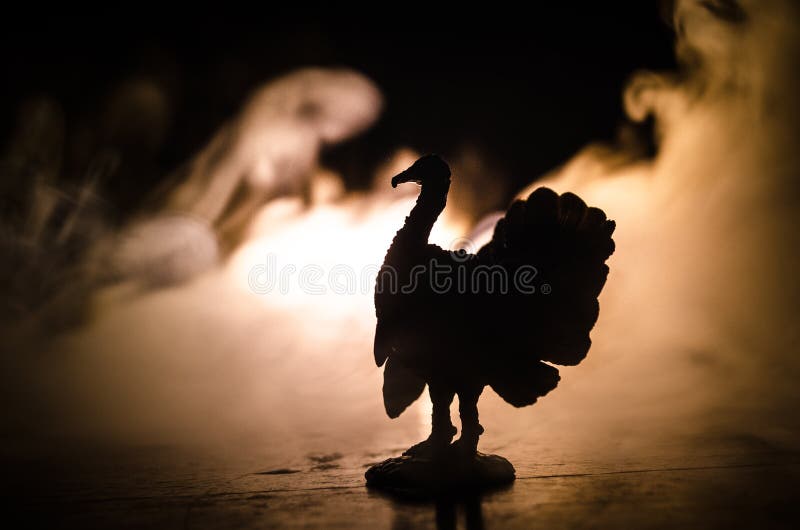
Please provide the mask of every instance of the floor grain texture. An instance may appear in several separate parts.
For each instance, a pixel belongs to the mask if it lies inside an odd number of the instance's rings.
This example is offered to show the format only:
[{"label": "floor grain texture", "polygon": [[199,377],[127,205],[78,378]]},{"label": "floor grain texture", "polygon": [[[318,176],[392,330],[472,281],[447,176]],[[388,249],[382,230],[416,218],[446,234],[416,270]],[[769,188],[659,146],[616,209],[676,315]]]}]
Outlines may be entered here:
[{"label": "floor grain texture", "polygon": [[678,446],[658,446],[651,453],[616,459],[597,459],[591,454],[564,453],[558,458],[536,462],[523,448],[509,449],[508,456],[517,466],[518,478],[512,486],[480,497],[411,503],[366,489],[363,473],[369,465],[395,449],[379,452],[347,451],[308,455],[270,454],[254,449],[229,452],[227,456],[174,447],[50,451],[49,457],[6,454],[6,502],[11,513],[26,525],[68,528],[366,528],[639,528],[795,528],[800,515],[799,489],[800,453],[752,449],[734,443],[692,450]]}]

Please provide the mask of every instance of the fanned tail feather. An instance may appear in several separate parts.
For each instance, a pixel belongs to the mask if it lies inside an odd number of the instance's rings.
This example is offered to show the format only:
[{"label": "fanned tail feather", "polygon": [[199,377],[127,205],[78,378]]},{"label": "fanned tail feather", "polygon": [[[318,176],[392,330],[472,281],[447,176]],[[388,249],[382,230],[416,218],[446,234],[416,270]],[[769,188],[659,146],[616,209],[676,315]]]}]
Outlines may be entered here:
[{"label": "fanned tail feather", "polygon": [[557,369],[544,363],[531,358],[517,356],[511,359],[511,366],[506,366],[501,376],[494,377],[490,385],[495,392],[507,402],[517,408],[534,404],[538,398],[545,395],[556,387],[560,379],[559,373]]},{"label": "fanned tail feather", "polygon": [[615,226],[599,208],[589,207],[576,195],[567,192],[560,196],[548,188],[538,188],[525,200],[515,201],[504,218],[497,223],[492,241],[478,253],[481,261],[502,265],[512,274],[521,266],[534,266],[537,270],[538,291],[533,295],[517,295],[509,298],[510,303],[500,304],[500,308],[507,316],[508,333],[516,338],[511,344],[517,344],[525,352],[532,352],[535,358],[562,365],[575,365],[584,358],[591,345],[589,334],[598,317],[599,309],[597,298],[604,286],[609,269],[605,262],[614,250],[613,233]]}]

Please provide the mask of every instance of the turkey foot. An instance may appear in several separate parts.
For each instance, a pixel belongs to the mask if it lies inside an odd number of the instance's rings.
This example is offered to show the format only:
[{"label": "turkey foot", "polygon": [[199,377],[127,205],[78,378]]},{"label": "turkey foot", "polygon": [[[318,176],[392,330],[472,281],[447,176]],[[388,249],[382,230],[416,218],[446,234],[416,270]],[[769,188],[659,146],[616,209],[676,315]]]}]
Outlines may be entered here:
[{"label": "turkey foot", "polygon": [[463,458],[467,458],[474,457],[477,453],[477,446],[480,435],[483,431],[483,428],[479,425],[479,430],[472,433],[463,432],[459,439],[451,444],[451,448],[456,455]]},{"label": "turkey foot", "polygon": [[452,440],[457,430],[452,424],[447,432],[437,433],[433,433],[426,439],[412,446],[402,453],[407,456],[430,458],[444,454],[451,445]]}]

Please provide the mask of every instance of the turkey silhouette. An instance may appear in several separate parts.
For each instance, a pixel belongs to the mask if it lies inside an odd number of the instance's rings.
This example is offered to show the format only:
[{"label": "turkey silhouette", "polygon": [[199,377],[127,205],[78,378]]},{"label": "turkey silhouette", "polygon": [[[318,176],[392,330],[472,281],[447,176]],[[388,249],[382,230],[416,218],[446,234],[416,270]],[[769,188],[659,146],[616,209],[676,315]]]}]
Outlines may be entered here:
[{"label": "turkey silhouette", "polygon": [[[560,379],[558,370],[549,364],[576,365],[586,356],[591,344],[589,334],[599,315],[598,297],[610,271],[605,263],[614,250],[612,235],[615,225],[602,210],[588,206],[573,193],[558,194],[542,186],[524,200],[516,200],[495,226],[492,240],[473,255],[462,251],[450,252],[427,242],[432,228],[446,204],[451,173],[448,165],[436,155],[426,155],[391,180],[393,186],[412,181],[422,186],[417,202],[392,241],[377,279],[375,297],[377,323],[374,347],[375,361],[380,368],[385,362],[383,394],[386,413],[394,419],[421,395],[427,383],[432,404],[432,432],[428,438],[405,451],[407,457],[434,458],[446,451],[468,457],[476,455],[478,440],[483,431],[478,418],[477,402],[486,385],[514,407],[529,406],[556,387]],[[450,419],[450,406],[457,393],[462,428],[460,438],[451,445],[456,429]]]}]

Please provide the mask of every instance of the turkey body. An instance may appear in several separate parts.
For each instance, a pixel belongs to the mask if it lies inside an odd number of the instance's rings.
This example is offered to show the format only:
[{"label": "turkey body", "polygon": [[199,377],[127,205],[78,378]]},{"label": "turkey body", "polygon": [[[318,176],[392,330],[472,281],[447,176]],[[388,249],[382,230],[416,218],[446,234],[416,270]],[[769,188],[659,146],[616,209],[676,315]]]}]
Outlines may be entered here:
[{"label": "turkey body", "polygon": [[387,415],[396,417],[419,397],[427,384],[434,406],[431,438],[409,450],[413,454],[448,445],[456,430],[450,421],[449,406],[457,393],[462,423],[461,448],[474,453],[482,428],[478,422],[477,401],[485,385],[491,386],[504,400],[517,407],[530,405],[557,386],[559,379],[558,370],[550,364],[575,365],[585,357],[591,344],[589,334],[599,315],[598,297],[608,275],[607,259],[615,249],[611,236],[615,226],[600,209],[587,207],[575,194],[558,195],[546,188],[539,188],[523,201],[515,201],[496,226],[492,240],[475,254],[448,251],[428,243],[431,228],[444,208],[450,181],[449,167],[435,155],[427,155],[393,179],[393,185],[415,180],[422,188],[416,204],[393,240],[377,278],[375,297],[377,321],[374,353],[377,366],[385,364],[383,394]]}]

